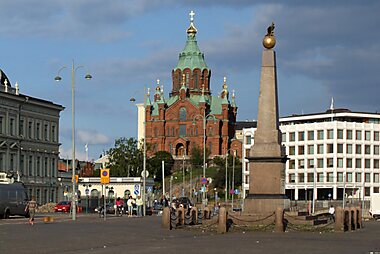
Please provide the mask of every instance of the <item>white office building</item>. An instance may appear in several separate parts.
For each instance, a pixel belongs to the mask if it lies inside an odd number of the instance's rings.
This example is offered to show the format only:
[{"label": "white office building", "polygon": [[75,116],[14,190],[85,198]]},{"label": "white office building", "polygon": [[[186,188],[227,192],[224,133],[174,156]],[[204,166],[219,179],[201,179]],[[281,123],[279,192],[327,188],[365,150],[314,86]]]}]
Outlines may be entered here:
[{"label": "white office building", "polygon": [[[285,186],[287,196],[292,200],[310,200],[314,197],[318,200],[326,200],[330,199],[339,200],[343,199],[343,192],[346,198],[353,198],[368,199],[372,193],[379,193],[380,184],[379,179],[379,164],[380,156],[379,152],[380,142],[380,114],[374,113],[352,112],[346,109],[333,109],[323,113],[303,115],[296,115],[280,118],[280,129],[282,133],[282,143],[286,148],[288,159],[286,163]],[[244,138],[243,143],[243,154],[247,157],[254,142],[255,127],[243,129]],[[243,181],[242,187],[244,197],[248,194],[249,184],[249,163],[245,157],[243,165],[242,177]],[[257,125],[253,121],[252,126]]]}]

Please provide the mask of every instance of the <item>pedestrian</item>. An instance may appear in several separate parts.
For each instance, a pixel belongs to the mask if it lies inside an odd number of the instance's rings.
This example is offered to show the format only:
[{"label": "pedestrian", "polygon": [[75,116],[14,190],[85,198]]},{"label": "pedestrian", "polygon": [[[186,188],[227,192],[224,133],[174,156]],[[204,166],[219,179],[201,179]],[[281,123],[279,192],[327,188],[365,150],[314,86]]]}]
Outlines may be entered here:
[{"label": "pedestrian", "polygon": [[138,196],[137,200],[136,198],[137,211],[137,215],[138,217],[142,217],[142,212],[143,206],[144,204],[142,199],[141,196]]},{"label": "pedestrian", "polygon": [[131,197],[133,196],[129,196],[129,198],[127,202],[128,210],[128,217],[132,217],[133,209],[133,205],[135,202],[133,198]]},{"label": "pedestrian", "polygon": [[37,208],[37,204],[35,200],[35,199],[34,195],[29,202],[27,204],[24,211],[29,213],[29,219],[28,221],[29,225],[34,225],[34,221],[35,213]]},{"label": "pedestrian", "polygon": [[165,196],[164,194],[162,200],[161,198],[161,203],[162,207],[168,207],[168,201],[166,197]]},{"label": "pedestrian", "polygon": [[329,209],[329,213],[330,219],[332,219],[335,223],[335,209],[333,205],[331,205]]}]

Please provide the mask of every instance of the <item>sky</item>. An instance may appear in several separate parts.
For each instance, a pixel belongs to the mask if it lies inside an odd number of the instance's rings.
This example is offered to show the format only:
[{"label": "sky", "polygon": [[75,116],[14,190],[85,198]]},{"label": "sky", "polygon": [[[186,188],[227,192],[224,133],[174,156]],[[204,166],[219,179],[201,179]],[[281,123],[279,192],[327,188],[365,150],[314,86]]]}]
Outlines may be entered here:
[{"label": "sky", "polygon": [[[100,154],[114,146],[114,140],[123,137],[137,137],[137,110],[135,104],[130,102],[131,97],[136,98],[136,103],[143,101],[144,86],[155,89],[157,77],[161,80],[166,98],[171,88],[171,71],[176,66],[179,54],[185,45],[190,11],[195,11],[194,23],[198,31],[197,36],[198,46],[205,56],[205,61],[212,72],[211,89],[214,95],[222,90],[223,76],[227,77],[228,88],[235,91],[239,121],[256,119],[258,102],[262,47],[262,39],[269,24],[275,23],[278,92],[280,116],[323,112],[329,108],[334,97],[334,108],[347,108],[353,111],[366,112],[380,112],[380,87],[378,75],[380,71],[380,1],[353,0],[337,1],[205,0],[112,0],[0,0],[0,67],[9,78],[13,87],[16,81],[20,86],[20,93],[54,102],[66,108],[61,112],[60,125],[61,158],[71,157],[71,66],[84,66],[75,72],[76,157],[85,160],[85,144],[88,144],[88,156],[90,160],[99,158]],[[63,81],[58,83],[53,80],[62,66],[68,67],[60,72]],[[88,72],[94,77],[89,81],[83,78]]]}]

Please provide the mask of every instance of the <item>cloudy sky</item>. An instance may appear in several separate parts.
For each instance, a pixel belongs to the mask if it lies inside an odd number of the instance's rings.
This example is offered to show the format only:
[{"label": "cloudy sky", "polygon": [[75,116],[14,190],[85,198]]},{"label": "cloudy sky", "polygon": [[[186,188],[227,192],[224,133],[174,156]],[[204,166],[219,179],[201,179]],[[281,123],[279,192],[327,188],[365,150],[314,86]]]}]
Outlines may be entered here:
[{"label": "cloudy sky", "polygon": [[[137,137],[137,113],[135,105],[128,100],[134,96],[140,103],[143,99],[143,86],[155,88],[155,81],[158,77],[163,84],[166,96],[171,88],[171,70],[178,62],[178,53],[184,48],[189,20],[188,12],[194,9],[198,44],[212,73],[211,88],[215,95],[221,90],[223,77],[227,76],[229,89],[235,89],[239,120],[256,119],[262,46],[262,38],[272,21],[276,23],[277,56],[280,115],[322,112],[329,108],[333,96],[335,108],[348,108],[354,111],[380,112],[380,90],[378,74],[380,69],[380,1],[300,1],[204,0],[112,0],[0,0],[0,67],[7,75],[13,85],[17,81],[23,94],[52,101],[67,107],[61,114],[60,140],[62,158],[71,153],[71,78],[70,69],[74,58],[75,66],[84,65],[76,73],[76,109],[77,155],[82,160],[85,156],[84,144],[89,143],[89,159],[97,159],[102,152],[112,147],[117,137]],[[69,67],[61,72],[63,80],[59,83],[53,80],[62,65]],[[88,71],[94,76],[90,82],[83,78]]]}]

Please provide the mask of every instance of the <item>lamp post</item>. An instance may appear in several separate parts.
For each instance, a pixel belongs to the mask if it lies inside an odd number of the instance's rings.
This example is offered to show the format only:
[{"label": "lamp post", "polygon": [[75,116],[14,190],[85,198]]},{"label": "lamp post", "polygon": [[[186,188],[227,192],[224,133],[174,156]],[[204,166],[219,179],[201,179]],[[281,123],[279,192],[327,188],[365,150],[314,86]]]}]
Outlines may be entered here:
[{"label": "lamp post", "polygon": [[[78,69],[83,67],[84,66],[79,66],[75,67],[74,60],[72,60],[71,76],[72,90],[72,220],[76,220],[76,199],[75,195],[76,191],[75,172],[75,76],[76,72]],[[62,70],[66,68],[66,66],[64,66],[59,69],[58,74],[55,78],[56,81],[61,81],[62,79],[59,75]],[[89,74],[85,75],[85,79],[89,80],[93,77]]]},{"label": "lamp post", "polygon": [[233,162],[232,177],[232,191],[233,189],[232,198],[232,212],[234,208],[234,196],[235,192],[234,187],[234,176],[235,162],[236,150],[232,150],[234,151],[233,154]]},{"label": "lamp post", "polygon": [[[209,117],[213,117],[215,122],[216,116],[212,114],[207,114],[207,116],[205,111],[204,110],[204,115],[200,115],[200,114],[194,116],[193,123],[195,123],[195,121],[198,117],[202,118],[203,122],[203,178],[205,178],[206,160],[206,124],[207,120]],[[202,203],[205,207],[206,203],[206,190],[205,192],[206,187],[205,184],[203,184]]]},{"label": "lamp post", "polygon": [[89,197],[90,192],[89,192],[90,190],[88,189],[92,187],[92,185],[90,184],[83,184],[83,187],[87,188],[85,190],[85,194],[87,199],[86,200],[86,214],[88,213]]},{"label": "lamp post", "polygon": [[182,170],[183,172],[182,171],[183,175],[182,180],[183,180],[182,193],[183,198],[185,195],[185,161],[186,149],[184,149],[183,160]]}]

